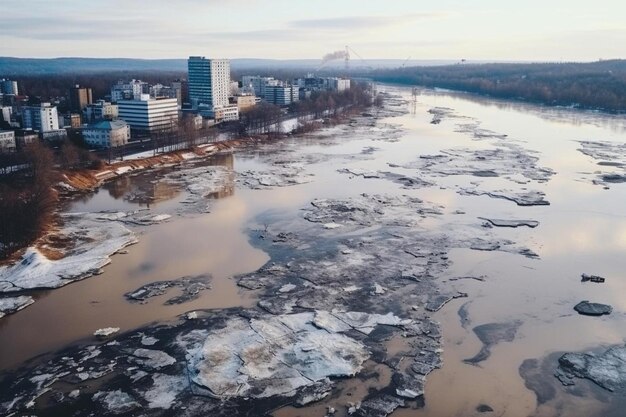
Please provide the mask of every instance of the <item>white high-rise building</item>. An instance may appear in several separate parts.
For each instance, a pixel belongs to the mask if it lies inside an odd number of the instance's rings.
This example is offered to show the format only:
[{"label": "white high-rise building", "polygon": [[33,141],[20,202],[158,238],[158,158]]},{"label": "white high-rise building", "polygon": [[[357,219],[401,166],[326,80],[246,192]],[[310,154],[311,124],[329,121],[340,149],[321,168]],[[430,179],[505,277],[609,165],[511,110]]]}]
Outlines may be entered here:
[{"label": "white high-rise building", "polygon": [[46,132],[60,129],[59,125],[57,109],[55,106],[51,106],[50,103],[41,103],[41,106],[27,106],[22,109],[23,128],[36,130],[42,132]]},{"label": "white high-rise building", "polygon": [[178,106],[176,98],[153,99],[146,95],[142,95],[140,100],[122,100],[117,102],[119,118],[125,121],[133,130],[151,133],[152,132],[175,129],[178,125]]},{"label": "white high-rise building", "polygon": [[188,60],[188,81],[189,99],[193,108],[197,109],[203,105],[211,109],[218,107],[225,107],[229,105],[228,99],[230,91],[230,61],[227,59],[208,59],[204,57],[196,56],[191,56]]}]

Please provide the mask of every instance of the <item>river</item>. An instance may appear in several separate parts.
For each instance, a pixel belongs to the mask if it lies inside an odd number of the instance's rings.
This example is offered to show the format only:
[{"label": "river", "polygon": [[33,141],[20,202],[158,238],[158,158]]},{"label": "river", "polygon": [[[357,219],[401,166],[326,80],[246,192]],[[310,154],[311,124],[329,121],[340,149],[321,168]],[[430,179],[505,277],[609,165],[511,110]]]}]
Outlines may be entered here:
[{"label": "river", "polygon": [[[440,417],[477,415],[477,406],[487,404],[497,416],[599,416],[616,412],[594,396],[577,397],[563,393],[540,405],[534,392],[528,389],[518,369],[526,359],[542,359],[555,352],[574,352],[623,343],[626,335],[626,279],[622,273],[626,268],[626,184],[600,184],[592,182],[601,173],[615,170],[580,152],[580,141],[626,142],[626,120],[622,117],[593,112],[509,102],[445,91],[421,90],[414,103],[410,88],[384,85],[378,89],[403,96],[402,113],[382,121],[392,127],[377,135],[343,132],[338,141],[329,134],[286,138],[279,148],[308,161],[302,168],[307,180],[293,186],[250,187],[236,179],[214,198],[207,213],[190,215],[178,212],[188,194],[184,189],[157,180],[170,169],[117,179],[91,194],[68,203],[67,210],[74,212],[149,208],[155,213],[179,214],[163,224],[133,227],[140,242],[128,248],[128,253],[115,255],[100,275],[54,290],[34,292],[35,304],[0,321],[0,369],[12,369],[38,355],[47,354],[75,343],[89,341],[95,329],[112,326],[128,331],[154,323],[167,322],[190,310],[255,306],[259,294],[237,287],[234,276],[254,272],[272,259],[251,237],[250,231],[269,229],[278,217],[282,223],[298,217],[314,198],[344,198],[367,193],[407,194],[443,207],[441,216],[427,222],[426,227],[445,233],[449,224],[483,223],[482,219],[532,219],[540,224],[536,227],[494,227],[488,232],[534,251],[539,257],[529,257],[510,252],[453,248],[449,252],[450,267],[437,277],[439,287],[451,286],[469,296],[452,300],[432,316],[442,325],[443,366],[428,375],[423,406],[398,409],[392,416]],[[536,181],[521,178],[519,169],[511,167],[511,176],[459,174],[429,166],[417,173],[433,184],[405,190],[385,177],[369,178],[360,172],[387,172],[391,168],[408,175],[421,155],[433,155],[449,149],[463,149],[455,165],[474,150],[493,149],[505,143],[538,158],[536,165],[554,171],[547,178]],[[151,282],[210,273],[212,288],[186,304],[164,305],[160,302],[130,303],[123,295]],[[338,409],[352,397],[365,396],[367,386],[382,387],[390,382],[380,364],[366,362],[365,369],[378,370],[379,376],[362,387],[360,380],[343,380],[338,394],[307,408],[283,408],[275,412],[276,417],[322,415],[328,405]],[[247,149],[211,159],[208,163],[234,169],[237,173],[267,169],[272,160],[267,158],[268,150]],[[494,343],[487,359],[473,365],[463,361],[479,353],[482,345],[473,328],[489,323],[517,323],[514,337]],[[460,192],[472,188],[490,191],[512,188],[520,190],[527,188],[543,192],[550,205],[519,206],[510,200]],[[611,304],[614,313],[600,318],[578,315],[572,308],[582,299]],[[605,284],[580,283],[582,272],[607,277]],[[439,122],[433,123],[433,108],[444,109]],[[402,345],[393,347],[394,338],[388,348],[402,351]],[[493,161],[497,168],[511,161]],[[337,169],[350,169],[350,175]]]}]

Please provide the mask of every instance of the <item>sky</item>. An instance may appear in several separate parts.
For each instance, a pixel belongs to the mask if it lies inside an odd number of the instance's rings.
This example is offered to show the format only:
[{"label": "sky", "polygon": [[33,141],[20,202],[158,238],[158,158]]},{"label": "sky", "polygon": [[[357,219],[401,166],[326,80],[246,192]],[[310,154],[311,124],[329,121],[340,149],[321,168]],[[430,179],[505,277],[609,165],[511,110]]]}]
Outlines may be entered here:
[{"label": "sky", "polygon": [[342,49],[347,45],[363,59],[447,59],[523,61],[587,61],[626,57],[626,0],[523,0],[429,0],[178,0],[0,0],[0,56],[29,57],[111,57],[147,58],[185,58],[190,55],[201,55],[214,58],[318,59],[330,52]]}]

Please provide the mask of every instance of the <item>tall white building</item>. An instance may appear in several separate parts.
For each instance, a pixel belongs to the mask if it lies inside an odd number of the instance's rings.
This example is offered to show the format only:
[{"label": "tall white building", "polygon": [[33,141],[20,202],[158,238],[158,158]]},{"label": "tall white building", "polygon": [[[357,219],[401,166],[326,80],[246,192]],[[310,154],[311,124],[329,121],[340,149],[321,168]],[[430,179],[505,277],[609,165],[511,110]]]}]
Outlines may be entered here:
[{"label": "tall white building", "polygon": [[188,60],[188,83],[189,99],[193,108],[197,109],[200,105],[204,105],[212,109],[216,107],[224,107],[229,105],[228,99],[230,91],[230,61],[227,59],[208,59],[204,57],[196,56],[191,56]]},{"label": "tall white building", "polygon": [[117,102],[119,118],[130,124],[131,129],[148,133],[159,131],[176,129],[178,122],[178,106],[176,98],[153,99],[146,95],[142,95],[140,100],[122,100]]},{"label": "tall white building", "polygon": [[60,129],[59,125],[57,109],[55,106],[51,106],[50,103],[41,103],[41,106],[29,106],[23,107],[22,112],[23,128],[36,130],[42,132],[46,132]]}]

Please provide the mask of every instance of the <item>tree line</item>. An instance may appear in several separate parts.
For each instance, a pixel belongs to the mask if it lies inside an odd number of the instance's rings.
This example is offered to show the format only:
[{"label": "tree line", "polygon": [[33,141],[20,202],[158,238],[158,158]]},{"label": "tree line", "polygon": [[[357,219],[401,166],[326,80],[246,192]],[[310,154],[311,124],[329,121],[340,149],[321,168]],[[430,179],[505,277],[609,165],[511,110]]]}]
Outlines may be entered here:
[{"label": "tree line", "polygon": [[240,134],[268,133],[273,134],[280,133],[280,123],[283,118],[291,116],[297,117],[301,124],[305,124],[306,118],[311,117],[317,119],[328,116],[333,116],[349,108],[363,108],[372,105],[375,100],[372,91],[366,84],[353,84],[350,89],[342,91],[317,91],[312,93],[310,98],[303,99],[292,103],[288,106],[286,116],[280,107],[266,102],[262,102],[251,108],[241,112],[238,127]]},{"label": "tree line", "polygon": [[86,149],[66,139],[56,150],[38,141],[24,146],[16,153],[0,153],[0,259],[6,258],[17,250],[30,244],[43,234],[53,222],[58,199],[54,186],[61,180],[60,171],[101,167],[102,161]]},{"label": "tree line", "polygon": [[41,235],[52,222],[58,196],[52,186],[58,179],[53,152],[45,146],[39,143],[34,143],[26,146],[21,156],[28,168],[13,175],[4,175],[0,184],[0,259],[10,256],[14,251],[31,243]]},{"label": "tree line", "polygon": [[388,70],[381,70],[374,73],[374,78],[379,81],[434,87],[471,92],[506,99],[520,99],[550,105],[571,106],[615,112],[626,112],[626,60],[609,60],[590,63],[499,64],[481,64],[473,65],[465,64],[430,67],[411,67]]}]

